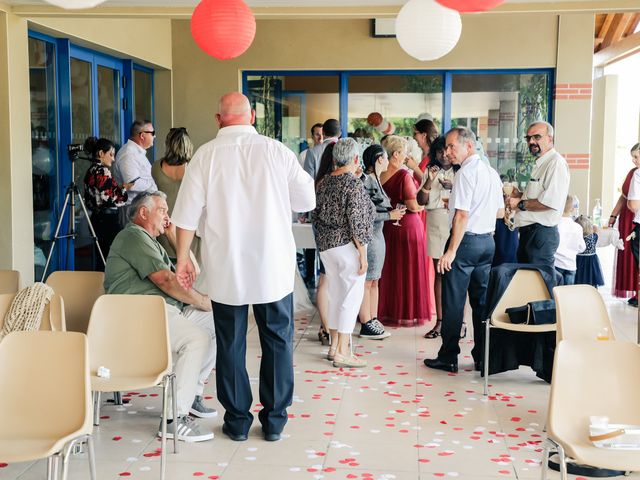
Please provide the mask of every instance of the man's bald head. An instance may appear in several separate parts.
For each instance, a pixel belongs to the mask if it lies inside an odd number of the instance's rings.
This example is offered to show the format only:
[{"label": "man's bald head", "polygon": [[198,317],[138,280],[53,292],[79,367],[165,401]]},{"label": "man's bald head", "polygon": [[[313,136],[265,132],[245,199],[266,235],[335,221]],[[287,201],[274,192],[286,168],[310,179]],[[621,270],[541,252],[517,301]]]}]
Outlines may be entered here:
[{"label": "man's bald head", "polygon": [[236,92],[231,92],[221,97],[218,112],[216,115],[216,119],[220,128],[233,125],[251,125],[254,123],[255,113],[251,108],[248,98],[243,94]]}]

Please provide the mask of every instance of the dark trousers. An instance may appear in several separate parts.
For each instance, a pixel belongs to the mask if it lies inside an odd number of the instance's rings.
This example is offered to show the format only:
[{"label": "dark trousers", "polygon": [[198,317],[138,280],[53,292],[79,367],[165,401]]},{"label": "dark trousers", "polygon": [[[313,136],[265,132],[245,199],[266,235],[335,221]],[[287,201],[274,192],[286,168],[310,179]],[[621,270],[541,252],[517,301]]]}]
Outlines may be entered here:
[{"label": "dark trousers", "polygon": [[576,270],[568,270],[557,267],[556,266],[556,270],[562,277],[562,285],[574,285],[575,283],[576,274]]},{"label": "dark trousers", "polygon": [[487,287],[495,248],[494,240],[492,234],[476,235],[466,233],[458,249],[450,271],[444,274],[442,290],[443,317],[441,332],[443,342],[437,357],[444,362],[457,364],[457,357],[460,352],[459,344],[461,327],[463,321],[465,301],[468,293],[472,310],[472,315],[474,331],[474,346],[472,352],[474,361],[481,361],[484,342],[484,322]]},{"label": "dark trousers", "polygon": [[559,245],[559,234],[557,226],[551,227],[545,226],[538,224],[533,224],[519,228],[519,235],[520,235],[517,254],[518,263],[539,264],[549,265],[553,268],[555,261],[555,254]]},{"label": "dark trousers", "polygon": [[[99,212],[92,213],[91,220],[97,238],[105,260],[107,259],[110,249],[111,244],[121,229],[120,227],[119,218],[117,211],[107,213]],[[97,249],[94,244],[95,256],[95,271],[104,271],[105,267]]]},{"label": "dark trousers", "polygon": [[635,238],[631,240],[630,245],[631,243],[631,250],[637,265],[639,261],[640,241],[640,224],[634,222],[634,227],[633,231],[635,234]]},{"label": "dark trousers", "polygon": [[304,279],[308,286],[315,287],[316,266],[315,268],[316,253],[316,249],[304,249],[305,264],[306,270],[306,274]]},{"label": "dark trousers", "polygon": [[[292,404],[294,382],[293,369],[293,293],[273,303],[252,305],[258,329],[262,353],[260,371],[259,397],[263,407],[258,416],[265,433],[281,433],[288,419],[286,408]],[[251,411],[253,399],[248,375],[246,369],[246,342],[248,305],[234,306],[212,302],[217,344],[216,369],[216,385],[218,398],[225,410],[224,421],[233,434],[247,434],[253,420]]]}]

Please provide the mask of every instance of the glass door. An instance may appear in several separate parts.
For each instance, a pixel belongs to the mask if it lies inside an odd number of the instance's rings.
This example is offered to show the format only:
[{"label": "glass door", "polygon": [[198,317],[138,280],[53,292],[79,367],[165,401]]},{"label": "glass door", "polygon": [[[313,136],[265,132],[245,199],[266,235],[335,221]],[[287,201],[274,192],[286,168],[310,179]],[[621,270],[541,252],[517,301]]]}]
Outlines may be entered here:
[{"label": "glass door", "polygon": [[[123,62],[79,49],[71,49],[71,136],[73,143],[82,144],[89,136],[103,137],[108,139],[115,145],[116,151],[122,145],[124,137],[123,115],[123,90],[122,86]],[[102,261],[95,257],[92,238],[87,219],[81,206],[77,200],[74,211],[76,235],[74,243],[74,270],[94,270]],[[90,154],[87,152],[74,163],[74,178],[80,195],[84,195],[84,177],[91,163]]]}]

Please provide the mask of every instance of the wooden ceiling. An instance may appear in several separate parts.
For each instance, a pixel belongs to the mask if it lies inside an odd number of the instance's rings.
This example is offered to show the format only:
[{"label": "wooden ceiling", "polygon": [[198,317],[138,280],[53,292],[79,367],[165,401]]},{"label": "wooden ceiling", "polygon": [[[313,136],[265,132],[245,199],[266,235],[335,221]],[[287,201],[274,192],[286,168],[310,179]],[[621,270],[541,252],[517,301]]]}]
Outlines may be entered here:
[{"label": "wooden ceiling", "polygon": [[640,13],[628,12],[630,13],[615,13],[597,14],[596,18],[594,46],[594,54],[619,42],[628,36],[632,35],[636,30],[640,21]]}]

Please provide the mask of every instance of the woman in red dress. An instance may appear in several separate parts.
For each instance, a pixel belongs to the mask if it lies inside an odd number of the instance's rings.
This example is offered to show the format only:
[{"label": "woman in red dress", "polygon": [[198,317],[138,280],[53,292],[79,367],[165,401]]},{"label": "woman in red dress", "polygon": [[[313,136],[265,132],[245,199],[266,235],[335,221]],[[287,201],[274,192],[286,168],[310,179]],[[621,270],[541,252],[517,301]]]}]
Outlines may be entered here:
[{"label": "woman in red dress", "polygon": [[[613,294],[618,297],[625,298],[631,297],[628,304],[635,306],[639,305],[636,294],[638,271],[638,266],[635,262],[629,243],[627,243],[624,250],[618,250],[614,270],[614,285]],[[635,170],[640,167],[640,142],[631,149],[632,162],[634,166],[627,175],[621,189],[621,194],[615,206],[609,219],[608,226],[613,227],[618,218],[618,228],[621,240],[626,240],[627,236],[631,233],[634,227],[633,223],[634,213],[629,210],[626,204],[627,197],[631,181]]]},{"label": "woman in red dress", "polygon": [[406,206],[407,212],[398,225],[386,221],[383,231],[387,252],[379,285],[379,302],[378,317],[383,324],[394,326],[407,326],[422,325],[430,321],[434,311],[432,289],[429,283],[431,264],[427,259],[425,245],[425,228],[418,214],[424,209],[416,201],[417,189],[410,172],[403,167],[407,154],[407,143],[402,137],[392,136],[387,139],[385,146],[390,160],[388,170],[382,174],[380,178],[383,188],[389,197],[393,206],[401,204]]}]

